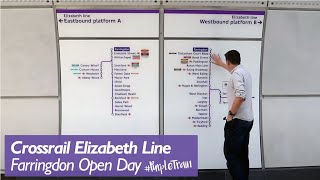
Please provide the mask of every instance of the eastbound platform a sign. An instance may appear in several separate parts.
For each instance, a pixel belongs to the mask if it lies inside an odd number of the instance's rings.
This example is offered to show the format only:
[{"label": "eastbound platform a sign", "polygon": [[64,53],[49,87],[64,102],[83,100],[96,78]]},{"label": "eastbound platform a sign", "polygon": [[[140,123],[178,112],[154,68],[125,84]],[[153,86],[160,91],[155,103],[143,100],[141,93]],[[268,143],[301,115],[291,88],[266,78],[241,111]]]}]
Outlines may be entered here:
[{"label": "eastbound platform a sign", "polygon": [[265,11],[236,11],[214,10],[165,10],[165,37],[214,37],[237,38],[262,38],[262,33],[264,17]]},{"label": "eastbound platform a sign", "polygon": [[159,37],[159,10],[118,10],[114,9],[110,10],[104,9],[58,9],[56,12],[57,16],[59,35],[61,37]]}]

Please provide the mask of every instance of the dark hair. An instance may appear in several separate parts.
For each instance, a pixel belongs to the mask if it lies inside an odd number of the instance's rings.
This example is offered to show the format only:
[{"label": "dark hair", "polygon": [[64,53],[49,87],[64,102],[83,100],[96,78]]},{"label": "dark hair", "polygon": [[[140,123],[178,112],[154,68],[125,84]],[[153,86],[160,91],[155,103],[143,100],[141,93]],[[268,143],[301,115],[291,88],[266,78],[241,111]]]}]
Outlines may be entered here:
[{"label": "dark hair", "polygon": [[226,59],[227,62],[228,60],[231,64],[235,65],[239,65],[241,63],[241,59],[240,54],[237,50],[232,50],[228,51],[225,55]]}]

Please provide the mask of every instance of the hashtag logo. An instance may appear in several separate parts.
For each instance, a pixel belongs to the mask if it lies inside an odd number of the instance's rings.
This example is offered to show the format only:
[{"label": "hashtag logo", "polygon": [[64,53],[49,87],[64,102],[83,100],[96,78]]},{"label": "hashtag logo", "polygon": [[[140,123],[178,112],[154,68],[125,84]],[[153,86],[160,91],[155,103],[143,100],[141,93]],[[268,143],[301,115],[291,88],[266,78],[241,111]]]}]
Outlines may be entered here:
[{"label": "hashtag logo", "polygon": [[150,171],[150,166],[149,165],[145,167],[145,171],[148,172]]}]

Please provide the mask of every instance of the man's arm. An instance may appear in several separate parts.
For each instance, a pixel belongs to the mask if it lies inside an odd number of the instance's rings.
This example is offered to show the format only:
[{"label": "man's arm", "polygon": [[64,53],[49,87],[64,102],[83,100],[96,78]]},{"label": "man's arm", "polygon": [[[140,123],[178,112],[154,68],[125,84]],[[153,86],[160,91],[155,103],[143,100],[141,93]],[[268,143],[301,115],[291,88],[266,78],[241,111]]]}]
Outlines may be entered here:
[{"label": "man's arm", "polygon": [[[230,110],[233,114],[236,114],[241,105],[245,100],[241,97],[236,97],[234,101]],[[233,118],[233,116],[229,115],[228,114],[227,121],[231,121]]]},{"label": "man's arm", "polygon": [[[231,79],[232,77],[232,82],[234,86],[235,90],[235,95],[236,97],[234,101],[230,110],[232,114],[236,114],[242,103],[245,101],[246,97],[245,86],[243,78],[237,73],[233,73]],[[227,120],[227,121],[231,121],[233,117],[234,116],[228,115]]]}]

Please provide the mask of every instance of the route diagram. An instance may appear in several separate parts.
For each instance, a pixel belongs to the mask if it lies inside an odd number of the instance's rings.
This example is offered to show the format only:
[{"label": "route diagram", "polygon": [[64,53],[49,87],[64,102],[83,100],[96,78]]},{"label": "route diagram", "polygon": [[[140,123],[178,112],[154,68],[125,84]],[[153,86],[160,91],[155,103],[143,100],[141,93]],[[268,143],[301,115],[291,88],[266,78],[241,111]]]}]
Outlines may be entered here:
[{"label": "route diagram", "polygon": [[111,51],[110,60],[108,61],[101,61],[100,64],[100,79],[103,79],[103,63],[111,63],[111,76],[112,88],[111,86],[112,90],[112,98],[111,96],[112,102],[112,115],[114,115],[114,100],[113,95],[114,95],[113,80],[114,82],[113,73],[113,48],[111,48],[110,51]]}]

